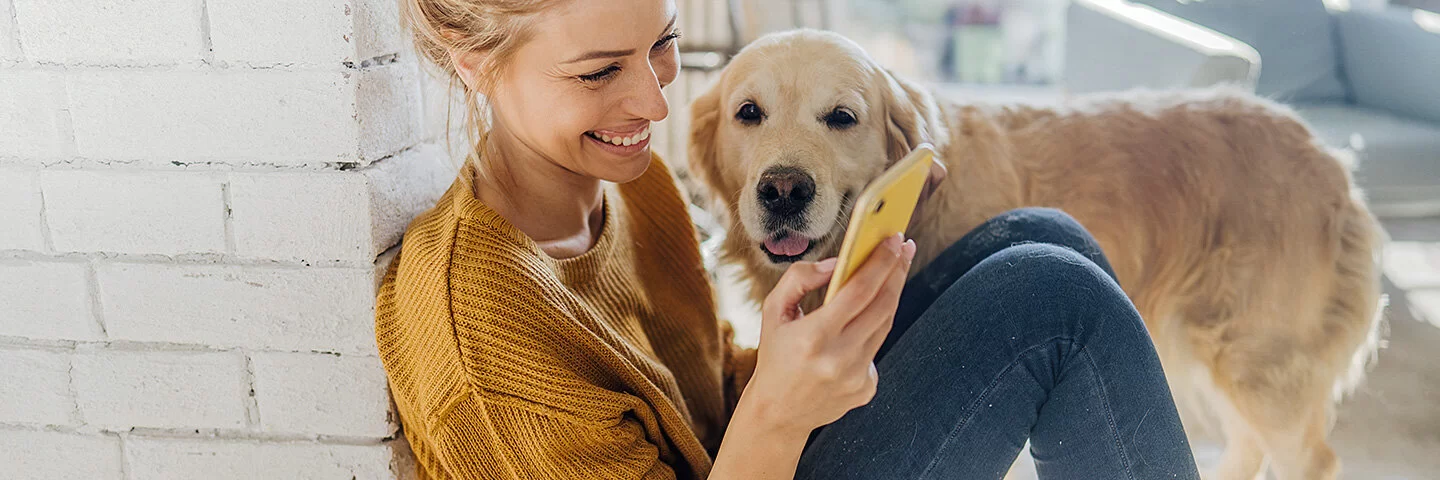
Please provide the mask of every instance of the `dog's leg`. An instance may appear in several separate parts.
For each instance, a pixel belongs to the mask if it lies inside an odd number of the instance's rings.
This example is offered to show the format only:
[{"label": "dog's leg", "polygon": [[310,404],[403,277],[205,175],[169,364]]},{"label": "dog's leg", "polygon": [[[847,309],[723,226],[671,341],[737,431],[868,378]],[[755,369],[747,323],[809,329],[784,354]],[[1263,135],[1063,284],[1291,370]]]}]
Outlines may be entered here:
[{"label": "dog's leg", "polygon": [[1339,460],[1326,440],[1329,424],[1330,408],[1328,404],[1310,405],[1309,414],[1302,422],[1285,431],[1271,431],[1265,440],[1273,456],[1272,467],[1278,480],[1333,480],[1337,478],[1340,470]]},{"label": "dog's leg", "polygon": [[1228,442],[1221,471],[1230,476],[1219,477],[1225,480],[1251,480],[1262,459],[1268,456],[1271,469],[1279,480],[1334,480],[1339,474],[1339,461],[1326,441],[1331,398],[1320,373],[1295,367],[1315,361],[1293,351],[1284,354],[1283,343],[1270,343],[1271,350],[1248,355],[1236,353],[1222,361],[1232,367],[1241,366],[1236,377],[1227,378],[1222,373],[1216,377],[1238,415],[1227,415],[1225,428]]},{"label": "dog's leg", "polygon": [[1213,474],[1207,476],[1215,480],[1263,480],[1265,453],[1264,447],[1259,436],[1230,404],[1227,399],[1217,399],[1211,402],[1217,406],[1226,440],[1226,445],[1219,464]]}]

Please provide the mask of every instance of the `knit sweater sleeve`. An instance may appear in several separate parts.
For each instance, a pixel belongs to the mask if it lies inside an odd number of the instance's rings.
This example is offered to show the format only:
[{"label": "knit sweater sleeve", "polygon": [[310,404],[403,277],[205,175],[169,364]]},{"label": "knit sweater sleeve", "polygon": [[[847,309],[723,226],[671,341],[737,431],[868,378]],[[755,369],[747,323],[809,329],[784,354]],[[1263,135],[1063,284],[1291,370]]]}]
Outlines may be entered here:
[{"label": "knit sweater sleeve", "polygon": [[616,422],[588,423],[570,416],[546,411],[541,407],[518,400],[472,396],[458,401],[443,419],[429,434],[428,448],[436,463],[432,476],[448,479],[644,479],[667,480],[676,478],[674,471],[659,459],[657,447],[647,441],[642,425],[631,417],[623,417]]}]

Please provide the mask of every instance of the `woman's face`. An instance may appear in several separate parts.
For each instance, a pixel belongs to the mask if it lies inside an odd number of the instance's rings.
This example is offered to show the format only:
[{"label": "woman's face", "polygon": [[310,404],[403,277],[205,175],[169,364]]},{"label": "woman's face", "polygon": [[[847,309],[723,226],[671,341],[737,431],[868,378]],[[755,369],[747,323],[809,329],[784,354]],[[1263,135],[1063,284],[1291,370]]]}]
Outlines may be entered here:
[{"label": "woman's face", "polygon": [[669,112],[661,88],[673,81],[678,72],[676,10],[673,0],[615,0],[611,1],[571,1],[539,17],[531,39],[516,51],[489,99],[495,111],[492,137],[501,136],[515,148],[514,142],[572,172],[614,182],[625,182],[642,175],[650,162],[649,137],[652,123],[665,119]]}]

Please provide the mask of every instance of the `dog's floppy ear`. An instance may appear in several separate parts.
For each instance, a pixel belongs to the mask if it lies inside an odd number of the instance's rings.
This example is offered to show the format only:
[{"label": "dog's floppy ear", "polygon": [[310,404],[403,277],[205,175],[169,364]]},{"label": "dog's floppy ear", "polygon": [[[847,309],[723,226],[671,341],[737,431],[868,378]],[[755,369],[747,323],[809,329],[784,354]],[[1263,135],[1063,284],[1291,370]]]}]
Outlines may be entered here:
[{"label": "dog's floppy ear", "polygon": [[713,199],[720,197],[733,190],[725,183],[726,178],[720,170],[716,142],[721,120],[720,104],[721,82],[717,81],[705,92],[690,103],[690,126],[688,152],[688,163],[691,173],[710,190]]},{"label": "dog's floppy ear", "polygon": [[917,84],[897,77],[888,70],[881,68],[879,72],[886,119],[886,146],[889,162],[897,162],[922,142],[935,144],[945,138],[944,126],[939,119],[939,108],[932,96]]}]

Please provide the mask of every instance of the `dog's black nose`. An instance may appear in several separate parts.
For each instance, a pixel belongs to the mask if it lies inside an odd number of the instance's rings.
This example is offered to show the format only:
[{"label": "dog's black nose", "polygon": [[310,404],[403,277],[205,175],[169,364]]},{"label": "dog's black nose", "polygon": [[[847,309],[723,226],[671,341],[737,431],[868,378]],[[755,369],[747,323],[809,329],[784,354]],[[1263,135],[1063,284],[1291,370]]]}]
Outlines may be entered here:
[{"label": "dog's black nose", "polygon": [[800,169],[793,167],[773,167],[762,174],[758,182],[757,191],[758,197],[762,206],[773,215],[782,216],[790,216],[803,211],[813,198],[815,193],[815,182],[809,174]]}]

